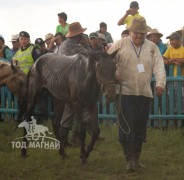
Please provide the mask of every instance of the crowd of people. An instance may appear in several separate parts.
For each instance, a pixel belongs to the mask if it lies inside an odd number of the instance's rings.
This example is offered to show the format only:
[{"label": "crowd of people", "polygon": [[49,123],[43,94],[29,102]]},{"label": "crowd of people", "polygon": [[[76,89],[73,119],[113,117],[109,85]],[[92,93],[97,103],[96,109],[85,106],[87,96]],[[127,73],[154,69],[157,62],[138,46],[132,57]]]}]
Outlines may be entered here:
[{"label": "crowd of people", "polygon": [[[106,52],[110,54],[118,50],[118,52],[114,60],[117,68],[116,73],[116,81],[122,85],[116,87],[117,94],[120,94],[120,98],[117,99],[119,106],[121,110],[118,115],[120,127],[119,130],[119,141],[123,148],[125,157],[127,164],[127,170],[131,172],[135,171],[143,166],[139,160],[143,142],[146,142],[146,124],[149,117],[150,104],[153,97],[152,89],[150,85],[152,76],[154,75],[156,79],[156,95],[161,96],[165,90],[166,82],[166,75],[178,76],[177,67],[181,66],[182,77],[184,74],[184,37],[184,30],[173,32],[169,35],[167,37],[171,45],[164,44],[161,39],[163,35],[158,29],[149,27],[146,22],[146,18],[139,14],[139,5],[137,1],[132,1],[128,9],[118,22],[118,25],[125,25],[126,27],[122,32],[121,39],[114,43],[111,35],[107,30],[107,25],[104,21],[99,24],[99,30],[92,32],[88,35],[84,33],[87,28],[83,28],[79,22],[75,22],[70,24],[67,21],[67,14],[64,12],[58,14],[58,18],[59,24],[56,28],[55,34],[49,33],[45,35],[45,40],[38,38],[35,40],[35,44],[30,44],[30,36],[28,32],[22,31],[17,35],[12,35],[12,50],[5,45],[5,39],[0,35],[0,59],[9,62],[13,61],[13,63],[20,66],[23,71],[27,74],[30,68],[39,57],[47,52],[69,55],[73,55],[80,51],[88,51],[96,53]],[[74,118],[74,114],[70,107],[70,105],[66,104],[61,123],[62,128],[62,135],[67,137],[72,122]],[[84,121],[88,121],[89,117],[87,112],[84,112]],[[174,65],[173,74],[169,71],[169,65]],[[184,83],[182,83],[182,97],[184,98]],[[183,101],[182,113],[184,113],[184,100]],[[177,86],[174,91],[177,92]]]}]

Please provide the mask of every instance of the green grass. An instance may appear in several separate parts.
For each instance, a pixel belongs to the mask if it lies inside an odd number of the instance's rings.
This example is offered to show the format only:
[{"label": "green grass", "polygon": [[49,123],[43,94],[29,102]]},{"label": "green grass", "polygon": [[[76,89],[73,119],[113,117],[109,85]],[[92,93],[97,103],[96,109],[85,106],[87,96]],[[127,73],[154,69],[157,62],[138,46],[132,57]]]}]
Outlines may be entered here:
[{"label": "green grass", "polygon": [[[183,130],[171,130],[163,131],[159,129],[148,129],[147,134],[147,142],[144,144],[141,157],[142,162],[146,165],[146,168],[142,169],[135,173],[130,174],[126,172],[123,152],[119,144],[117,126],[105,125],[101,125],[101,136],[107,138],[103,141],[98,141],[95,145],[93,152],[90,155],[87,164],[81,166],[79,157],[80,151],[79,147],[66,148],[69,159],[64,160],[60,157],[57,150],[33,149],[28,149],[28,157],[24,159],[20,157],[20,149],[12,149],[11,142],[16,138],[22,136],[22,129],[19,128],[15,131],[15,124],[12,120],[8,122],[0,123],[0,180],[75,180],[151,180],[184,180],[184,173],[183,169],[184,165],[184,141]],[[51,122],[43,124],[51,129]],[[89,136],[86,140],[89,141]]]}]

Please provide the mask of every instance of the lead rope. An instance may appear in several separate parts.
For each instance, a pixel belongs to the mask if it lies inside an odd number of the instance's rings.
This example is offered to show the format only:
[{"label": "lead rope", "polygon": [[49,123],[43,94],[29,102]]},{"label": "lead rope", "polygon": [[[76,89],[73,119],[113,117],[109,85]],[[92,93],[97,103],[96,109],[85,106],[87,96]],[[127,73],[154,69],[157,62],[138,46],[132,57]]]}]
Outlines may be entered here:
[{"label": "lead rope", "polygon": [[120,86],[120,91],[118,95],[117,103],[115,105],[116,112],[117,114],[121,114],[124,120],[128,130],[127,131],[123,129],[123,128],[120,122],[119,115],[118,118],[118,123],[116,124],[118,124],[120,129],[122,130],[124,134],[130,134],[130,127],[122,111],[121,102],[121,97],[122,87],[122,83]]}]

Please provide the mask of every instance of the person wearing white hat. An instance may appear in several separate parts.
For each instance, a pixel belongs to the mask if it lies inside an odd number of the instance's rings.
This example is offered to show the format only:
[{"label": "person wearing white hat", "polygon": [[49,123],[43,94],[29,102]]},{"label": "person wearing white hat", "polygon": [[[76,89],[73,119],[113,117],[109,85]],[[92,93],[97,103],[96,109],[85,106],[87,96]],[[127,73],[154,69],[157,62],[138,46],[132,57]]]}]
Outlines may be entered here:
[{"label": "person wearing white hat", "polygon": [[12,42],[12,46],[11,50],[13,55],[17,52],[20,47],[19,38],[19,34],[13,34],[11,37],[11,41],[9,42]]},{"label": "person wearing white hat", "polygon": [[54,51],[56,47],[54,44],[51,49],[51,47],[50,47],[52,39],[53,37],[54,39],[54,35],[51,33],[49,33],[45,35],[45,39],[46,49],[50,52],[54,52]]}]

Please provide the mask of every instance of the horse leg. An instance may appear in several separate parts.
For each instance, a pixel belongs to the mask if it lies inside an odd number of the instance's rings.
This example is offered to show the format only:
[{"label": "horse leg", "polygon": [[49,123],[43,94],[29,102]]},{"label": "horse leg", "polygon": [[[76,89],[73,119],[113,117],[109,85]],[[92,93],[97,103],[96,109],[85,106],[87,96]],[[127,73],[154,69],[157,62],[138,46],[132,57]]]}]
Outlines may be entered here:
[{"label": "horse leg", "polygon": [[100,130],[98,120],[98,114],[97,105],[95,108],[89,111],[89,117],[88,128],[89,132],[90,130],[91,140],[88,146],[87,147],[86,154],[86,158],[88,157],[90,153],[93,149],[94,145],[96,142],[99,136],[100,132]]},{"label": "horse leg", "polygon": [[[32,113],[33,115],[34,108],[36,104],[37,100],[37,98],[34,98],[38,96],[39,98],[39,93],[36,93],[38,94],[34,94],[36,95],[31,97],[34,97],[30,100],[28,96],[28,99],[26,111],[26,121],[30,121],[31,119],[30,120]],[[27,153],[27,145],[28,141],[26,137],[25,138],[27,131],[26,133],[26,129],[24,129],[24,131],[23,138],[24,136],[22,143],[23,146],[21,148],[21,155],[22,157],[26,157]]]},{"label": "horse leg", "polygon": [[68,138],[69,129],[68,128],[60,127],[59,130],[59,134],[60,138],[59,136],[60,144],[59,154],[64,158],[62,159],[68,158],[68,156],[65,151],[65,148],[64,148]]},{"label": "horse leg", "polygon": [[62,103],[62,101],[55,99],[54,100],[54,117],[52,121],[52,123],[53,129],[57,140],[58,139],[59,141],[59,135],[60,123],[62,116],[64,108],[64,103]]},{"label": "horse leg", "polygon": [[86,162],[86,152],[85,147],[86,131],[86,124],[83,120],[84,117],[85,119],[84,115],[83,110],[82,112],[79,108],[77,111],[76,109],[76,118],[79,123],[80,127],[79,136],[81,143],[80,150],[80,154],[81,164],[85,164]]},{"label": "horse leg", "polygon": [[81,160],[81,164],[85,164],[86,162],[86,156],[87,158],[86,153],[85,146],[86,132],[86,123],[82,122],[80,124],[80,135],[79,133],[81,144],[81,150],[80,154],[81,152],[80,156]]},{"label": "horse leg", "polygon": [[27,156],[27,138],[25,137],[27,132],[25,128],[24,127],[23,137],[24,137],[22,142],[21,151],[21,157],[23,157],[23,158]]},{"label": "horse leg", "polygon": [[60,130],[60,148],[59,152],[61,156],[62,155],[65,159],[65,157],[68,157],[65,152],[64,147],[68,144],[67,140],[68,142],[68,138],[69,130],[71,129],[73,121],[73,116],[74,118],[75,112],[73,106],[71,104],[65,103],[64,105],[64,109],[63,114],[61,119]]}]

